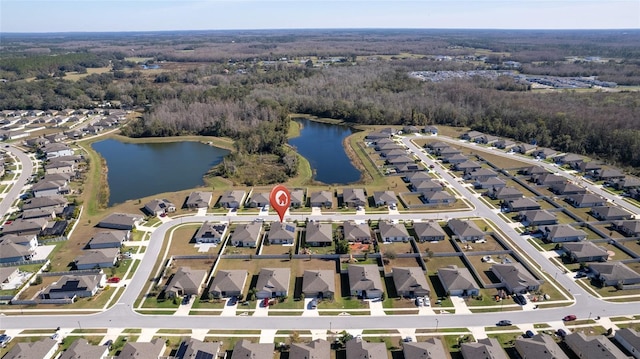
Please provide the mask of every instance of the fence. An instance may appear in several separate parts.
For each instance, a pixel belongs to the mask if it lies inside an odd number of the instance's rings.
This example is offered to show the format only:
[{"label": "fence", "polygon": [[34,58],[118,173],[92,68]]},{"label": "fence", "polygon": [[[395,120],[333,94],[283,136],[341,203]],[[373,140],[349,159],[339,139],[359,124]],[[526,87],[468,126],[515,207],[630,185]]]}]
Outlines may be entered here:
[{"label": "fence", "polygon": [[67,241],[69,239],[65,236],[58,236],[60,237],[49,238],[41,240],[39,240],[39,243],[42,245],[50,243],[57,242]]},{"label": "fence", "polygon": [[0,267],[19,266],[25,265],[40,264],[45,263],[49,260],[45,259],[42,259],[38,260],[32,260],[26,261],[26,260],[14,262],[4,263],[0,263]]}]

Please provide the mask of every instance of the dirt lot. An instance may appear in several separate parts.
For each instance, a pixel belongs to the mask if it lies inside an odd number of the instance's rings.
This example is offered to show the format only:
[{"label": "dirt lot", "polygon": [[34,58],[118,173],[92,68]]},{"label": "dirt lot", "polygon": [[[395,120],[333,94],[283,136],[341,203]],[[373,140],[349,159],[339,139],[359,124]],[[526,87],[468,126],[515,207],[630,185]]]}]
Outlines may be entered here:
[{"label": "dirt lot", "polygon": [[417,242],[417,245],[421,253],[425,253],[430,250],[434,253],[450,253],[457,252],[451,240],[447,236],[444,240],[440,241],[428,242]]}]

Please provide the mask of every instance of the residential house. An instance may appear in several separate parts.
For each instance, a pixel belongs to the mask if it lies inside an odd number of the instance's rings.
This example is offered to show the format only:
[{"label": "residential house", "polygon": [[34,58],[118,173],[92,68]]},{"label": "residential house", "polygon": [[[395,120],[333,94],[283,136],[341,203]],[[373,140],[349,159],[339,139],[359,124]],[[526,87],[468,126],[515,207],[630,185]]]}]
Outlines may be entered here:
[{"label": "residential house", "polygon": [[198,230],[194,236],[194,240],[198,243],[209,243],[220,244],[227,232],[228,226],[226,223],[213,223],[206,220]]},{"label": "residential house", "polygon": [[515,146],[515,142],[511,140],[507,139],[501,139],[493,143],[493,146],[499,149],[501,149],[505,150],[510,149]]},{"label": "residential house", "polygon": [[448,146],[447,147],[439,148],[436,153],[438,154],[436,155],[442,158],[447,157],[454,155],[463,153],[459,150],[455,148]]},{"label": "residential house", "polygon": [[587,235],[584,231],[577,229],[572,226],[568,224],[558,224],[560,225],[545,226],[543,232],[543,238],[548,241],[553,243],[568,242],[574,242],[581,241],[586,239]]},{"label": "residential house", "polygon": [[501,282],[501,285],[505,287],[508,293],[521,293],[538,290],[542,282],[534,277],[521,263],[512,263],[500,264],[496,263],[491,266],[491,270]]},{"label": "residential house", "polygon": [[484,233],[474,222],[470,220],[450,219],[447,223],[448,228],[452,231],[455,237],[453,238],[462,241],[460,242],[475,241],[484,238]]},{"label": "residential house", "polygon": [[296,237],[297,228],[295,224],[286,223],[282,222],[273,222],[270,224],[270,228],[268,232],[268,240],[270,244],[276,244],[289,245],[293,245]]},{"label": "residential house", "polygon": [[68,180],[48,180],[45,176],[45,178],[41,180],[32,186],[31,190],[34,196],[34,197],[55,196],[53,195],[67,194],[70,192],[70,188],[68,186]]},{"label": "residential house", "polygon": [[519,213],[519,221],[523,223],[523,225],[528,226],[555,225],[558,221],[556,217],[553,213],[546,210],[531,210],[527,211],[523,211]]},{"label": "residential house", "polygon": [[415,183],[413,182],[428,180],[432,180],[432,178],[428,173],[427,171],[417,171],[419,172],[414,172],[403,176],[403,180],[406,182]]},{"label": "residential house", "polygon": [[81,255],[77,257],[74,261],[76,269],[81,270],[87,269],[102,268],[108,268],[114,266],[118,258],[119,252],[119,248],[105,248],[103,249],[87,250],[83,251]]},{"label": "residential house", "polygon": [[587,336],[583,332],[577,331],[568,335],[564,338],[564,342],[574,353],[576,357],[586,359],[619,358],[628,358],[616,345],[603,335]]},{"label": "residential house", "polygon": [[476,170],[481,168],[481,165],[474,161],[468,160],[462,163],[454,164],[453,168],[455,171],[459,171],[466,172]]},{"label": "residential house", "polygon": [[403,350],[404,358],[419,359],[433,359],[448,358],[448,352],[445,348],[441,340],[437,338],[432,337],[424,341],[418,342],[407,342],[403,343]]},{"label": "residential house", "polygon": [[615,206],[598,206],[596,207],[592,207],[590,211],[591,215],[596,218],[603,221],[628,220],[634,217],[631,213],[619,207]]},{"label": "residential house", "polygon": [[[223,193],[221,197],[219,202],[219,206],[230,209],[234,208],[236,209],[241,207],[243,203],[246,193],[244,190],[231,190]],[[198,206],[198,208],[203,208],[203,206]],[[209,201],[206,205],[208,206]]]},{"label": "residential house", "polygon": [[381,139],[388,139],[392,136],[388,133],[384,133],[379,131],[377,132],[372,132],[366,135],[366,139],[374,142]]},{"label": "residential house", "polygon": [[478,181],[482,181],[493,177],[497,177],[498,175],[496,172],[490,169],[486,168],[480,168],[472,171],[466,172],[465,173],[463,177],[465,180]]},{"label": "residential house", "polygon": [[262,359],[270,359],[274,357],[274,343],[253,343],[246,339],[241,340],[237,341],[233,349],[232,354],[230,359],[245,359],[249,358]]},{"label": "residential house", "polygon": [[363,189],[359,188],[345,188],[343,191],[343,201],[344,205],[350,207],[354,207],[365,206],[367,202],[367,198]]},{"label": "residential house", "polygon": [[484,136],[484,133],[477,131],[472,130],[465,133],[460,136],[461,139],[471,141],[475,141],[476,139],[481,137]]},{"label": "residential house", "polygon": [[106,276],[101,270],[99,273],[79,275],[64,275],[55,282],[51,284],[40,294],[43,299],[57,299],[72,298],[76,297],[80,298],[91,297],[95,295],[101,287],[103,287],[106,282]]},{"label": "residential house", "polygon": [[92,249],[113,248],[119,248],[123,246],[124,242],[130,239],[130,231],[102,231],[95,234],[88,243],[88,248]]},{"label": "residential house", "polygon": [[256,298],[260,299],[269,298],[283,297],[288,295],[290,276],[290,268],[262,268],[259,273],[256,285]]},{"label": "residential house", "polygon": [[587,192],[585,188],[578,186],[571,182],[566,181],[568,182],[556,183],[550,186],[550,190],[554,193],[560,195],[571,195],[584,194]]},{"label": "residential house", "polygon": [[492,135],[485,134],[481,136],[474,139],[473,141],[479,144],[491,145],[499,140],[499,137]]},{"label": "residential house", "polygon": [[0,267],[0,289],[3,290],[12,288],[13,285],[10,283],[13,281],[20,275],[21,272],[18,266],[13,266],[11,267]]},{"label": "residential house", "polygon": [[6,359],[26,359],[37,358],[48,359],[53,358],[58,348],[58,342],[55,340],[47,337],[33,342],[18,342],[1,358]]},{"label": "residential house", "polygon": [[534,151],[537,147],[537,146],[532,144],[520,143],[521,144],[517,144],[514,148],[514,152],[516,152],[522,154],[528,154]]},{"label": "residential house", "polygon": [[212,196],[213,196],[212,192],[194,191],[189,194],[186,201],[185,206],[189,209],[208,208],[211,202]]},{"label": "residential house", "polygon": [[588,241],[582,241],[584,242],[571,243],[567,243],[563,244],[562,248],[569,256],[573,262],[603,262],[607,261],[609,256],[608,252],[605,248],[598,246],[592,242]]},{"label": "residential house", "polygon": [[478,180],[474,182],[474,187],[478,189],[488,189],[493,190],[506,187],[506,182],[501,179],[497,177],[492,177],[482,180]]},{"label": "residential house", "polygon": [[418,164],[416,163],[409,163],[405,164],[400,164],[395,166],[395,169],[396,173],[409,173],[416,172],[421,170]]},{"label": "residential house", "polygon": [[175,274],[170,279],[165,289],[165,294],[169,299],[177,296],[194,295],[198,295],[204,284],[204,282],[207,276],[207,271],[203,270],[196,270],[187,266],[183,267],[179,267]]},{"label": "residential house", "polygon": [[585,175],[593,177],[597,172],[597,171],[601,170],[602,166],[594,161],[590,161],[588,162],[583,162],[579,164],[577,170],[580,172],[585,174]]},{"label": "residential house", "polygon": [[542,147],[543,148],[539,148],[536,150],[532,151],[531,155],[534,157],[541,159],[546,159],[551,158],[557,155],[557,151],[551,149]]},{"label": "residential house", "polygon": [[589,265],[589,269],[602,284],[602,286],[620,286],[624,289],[624,285],[635,285],[640,283],[640,274],[635,271],[622,262],[608,262],[604,263],[592,263]]},{"label": "residential house", "polygon": [[48,209],[38,209],[24,210],[22,213],[21,218],[27,220],[31,219],[42,218],[47,220],[51,220],[55,218],[56,216],[54,209],[50,208]]},{"label": "residential house", "polygon": [[460,345],[460,350],[464,359],[508,359],[507,355],[496,338],[486,338],[484,339],[478,339],[477,342],[468,342]]},{"label": "residential house", "polygon": [[61,214],[64,209],[68,204],[68,202],[63,196],[57,195],[52,196],[36,197],[29,199],[24,202],[22,207],[23,211],[33,209],[54,209],[57,216]]},{"label": "residential house", "polygon": [[223,359],[226,357],[226,353],[222,350],[222,342],[205,342],[194,338],[190,338],[187,340],[183,340],[180,345],[175,355],[175,359],[211,359],[218,358]]},{"label": "residential house", "polygon": [[256,193],[252,193],[252,194],[251,198],[247,201],[247,206],[251,208],[259,207],[263,207],[270,204],[270,193],[268,192],[260,192]]},{"label": "residential house", "polygon": [[319,191],[317,192],[312,192],[310,198],[310,206],[313,207],[327,208],[331,208],[333,204],[333,196],[331,192],[327,191]]},{"label": "residential house", "polygon": [[166,349],[166,341],[162,338],[156,338],[148,342],[139,342],[127,341],[117,357],[114,359],[154,359],[162,357]]},{"label": "residential house", "polygon": [[425,180],[415,180],[411,182],[413,192],[419,192],[426,193],[431,192],[442,191],[443,186],[439,183],[430,179]]},{"label": "residential house", "polygon": [[239,224],[231,236],[231,245],[238,247],[249,247],[253,248],[257,247],[257,245],[262,229],[262,225],[259,221],[246,224]]},{"label": "residential house", "polygon": [[289,352],[289,358],[294,359],[323,359],[331,357],[331,344],[329,341],[322,339],[317,339],[307,343],[292,343]]},{"label": "residential house", "polygon": [[373,197],[376,207],[385,206],[396,206],[398,202],[394,191],[375,191]]},{"label": "residential house", "polygon": [[36,234],[25,235],[5,234],[4,236],[0,237],[0,241],[10,241],[18,245],[25,246],[28,250],[33,251],[38,247],[38,242]]},{"label": "residential house", "polygon": [[304,190],[300,189],[290,190],[290,207],[294,208],[298,208],[303,207],[305,203]]},{"label": "residential house", "polygon": [[520,337],[515,340],[515,347],[521,359],[570,359],[568,357],[552,337],[546,334],[537,334],[530,338],[524,338]]},{"label": "residential house", "polygon": [[566,199],[566,201],[576,208],[581,208],[603,206],[606,204],[606,200],[599,196],[589,193],[581,194],[569,196]]},{"label": "residential house", "polygon": [[46,157],[48,159],[64,156],[69,156],[73,155],[73,150],[67,145],[63,143],[58,143],[51,141],[55,143],[50,143],[43,146],[40,150]]},{"label": "residential house", "polygon": [[349,221],[345,221],[343,224],[343,238],[350,242],[372,243],[372,238],[371,231],[367,223],[356,224],[355,222]]},{"label": "residential house", "polygon": [[75,174],[77,169],[75,163],[63,161],[58,161],[60,162],[55,162],[44,165],[45,173],[48,174],[55,174],[62,173]]},{"label": "residential house", "polygon": [[406,126],[403,126],[402,131],[404,134],[408,134],[420,132],[420,130],[415,126],[410,125]]},{"label": "residential house", "polygon": [[302,279],[302,292],[306,298],[326,298],[330,299],[334,297],[335,293],[335,272],[332,270],[305,270]]},{"label": "residential house", "polygon": [[537,210],[541,208],[537,202],[532,199],[528,198],[519,198],[512,200],[508,201],[507,208],[509,212],[517,212],[533,210]]},{"label": "residential house", "polygon": [[176,207],[173,203],[166,199],[154,199],[145,204],[144,209],[145,212],[151,215],[160,216],[168,213],[172,213],[176,211]]},{"label": "residential house", "polygon": [[369,299],[380,298],[384,291],[379,270],[377,265],[356,265],[350,264],[347,269],[348,273],[350,291],[350,295],[353,296]]},{"label": "residential house", "polygon": [[491,199],[498,200],[509,200],[521,198],[523,197],[523,193],[517,189],[513,187],[503,186],[505,187],[499,187],[493,188],[486,193]]},{"label": "residential house", "polygon": [[615,340],[635,358],[640,359],[640,335],[635,329],[631,328],[622,328],[615,331]]},{"label": "residential house", "polygon": [[8,234],[12,234],[20,236],[29,235],[38,235],[45,228],[47,224],[47,220],[43,218],[28,219],[30,220],[22,219],[17,219],[12,222],[8,224],[5,224],[2,233],[6,235]]},{"label": "residential house", "polygon": [[218,270],[211,283],[209,291],[215,298],[223,298],[235,296],[236,297],[240,297],[245,286],[248,275],[247,270]]},{"label": "residential house", "polygon": [[32,253],[33,253],[28,247],[13,243],[11,240],[2,240],[0,243],[0,263],[8,263],[19,262],[31,259]]},{"label": "residential house", "polygon": [[402,223],[395,223],[388,221],[381,221],[378,223],[380,236],[383,242],[406,242],[411,238],[404,224]]},{"label": "residential house", "polygon": [[332,226],[331,223],[310,222],[306,225],[305,240],[305,244],[313,247],[326,246],[330,246],[333,242]]},{"label": "residential house", "polygon": [[583,161],[584,163],[585,158],[575,154],[564,154],[566,155],[558,156],[555,158],[555,162],[560,165],[564,165],[572,167],[572,168],[577,167],[579,168],[579,166]]},{"label": "residential house", "polygon": [[416,235],[419,242],[423,242],[440,241],[445,239],[446,234],[438,222],[432,221],[426,222],[414,222],[413,227]]},{"label": "residential house", "polygon": [[358,359],[362,358],[371,359],[388,359],[386,344],[379,342],[368,342],[364,340],[360,337],[355,337],[346,342],[346,359]]},{"label": "residential house", "polygon": [[426,191],[428,192],[423,192],[421,197],[425,204],[450,204],[456,201],[455,197],[445,191]]},{"label": "residential house", "polygon": [[136,229],[138,225],[140,225],[143,220],[143,217],[139,215],[133,214],[117,213],[113,213],[106,217],[101,220],[97,225],[99,227],[120,230],[131,230]]},{"label": "residential house", "polygon": [[611,168],[605,168],[595,172],[595,178],[599,181],[609,181],[623,179],[625,178],[625,174],[619,170]]},{"label": "residential house", "polygon": [[460,153],[453,153],[451,154],[446,154],[441,156],[441,159],[443,163],[458,164],[468,161],[468,157]]},{"label": "residential house", "polygon": [[549,173],[544,167],[535,165],[528,167],[522,168],[519,172],[524,175],[534,176],[535,175],[540,175],[544,174]]},{"label": "residential house", "polygon": [[40,148],[50,143],[51,142],[47,139],[42,137],[36,137],[38,138],[33,138],[25,140],[25,144],[30,147],[36,148]]},{"label": "residential house", "polygon": [[466,267],[460,268],[455,265],[449,265],[449,266],[438,268],[438,277],[446,293],[451,296],[474,296],[479,294],[479,287],[470,272]]},{"label": "residential house", "polygon": [[447,143],[439,141],[440,142],[434,142],[425,144],[425,148],[429,148],[438,153],[439,153],[439,150],[445,148],[450,148],[451,146]]},{"label": "residential house", "polygon": [[[634,237],[640,236],[640,220],[625,220],[621,221],[616,221],[612,224],[614,228],[619,231],[623,234],[627,236]],[[6,233],[6,228],[5,231]]]},{"label": "residential house", "polygon": [[565,181],[564,177],[557,175],[553,173],[546,172],[541,174],[536,175],[532,175],[531,179],[534,182],[538,185],[543,186],[551,186],[555,184],[561,184],[565,182]]},{"label": "residential house", "polygon": [[424,128],[423,132],[429,134],[433,135],[437,135],[438,133],[438,129],[436,126],[428,125]]},{"label": "residential house", "polygon": [[619,190],[627,190],[635,188],[640,188],[640,178],[627,176],[625,178],[621,179],[616,179],[608,181],[609,185],[611,185],[614,189]]},{"label": "residential house", "polygon": [[399,149],[400,147],[393,139],[389,138],[385,138],[383,139],[377,140],[375,143],[375,150],[379,151],[381,146],[391,145],[398,146]]},{"label": "residential house", "polygon": [[108,357],[109,351],[109,347],[104,345],[94,345],[89,343],[86,339],[82,338],[77,338],[57,359],[102,359]]},{"label": "residential house", "polygon": [[418,297],[429,297],[431,290],[426,278],[425,274],[421,268],[416,266],[417,267],[392,267],[392,277],[398,296],[411,298]]},{"label": "residential house", "polygon": [[[394,148],[388,149],[384,149],[380,151],[380,156],[385,158],[389,158],[389,159],[397,157],[406,157],[407,153],[406,150],[399,146],[395,145],[394,144]],[[408,163],[412,162],[413,161],[409,161]]]}]

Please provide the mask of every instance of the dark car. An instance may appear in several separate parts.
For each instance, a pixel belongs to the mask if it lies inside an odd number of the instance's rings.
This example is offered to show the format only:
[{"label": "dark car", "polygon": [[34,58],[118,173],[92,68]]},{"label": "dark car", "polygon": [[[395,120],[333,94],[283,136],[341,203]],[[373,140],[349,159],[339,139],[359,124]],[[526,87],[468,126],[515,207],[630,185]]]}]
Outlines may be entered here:
[{"label": "dark car", "polygon": [[111,348],[112,344],[113,344],[113,340],[107,340],[104,344],[104,346],[108,346],[106,347]]},{"label": "dark car", "polygon": [[227,303],[228,306],[232,306],[236,305],[237,301],[237,297],[233,296],[231,297],[230,297]]},{"label": "dark car", "polygon": [[562,329],[558,329],[556,332],[556,333],[559,337],[563,338],[567,335],[566,331]]},{"label": "dark car", "polygon": [[526,338],[531,338],[535,335],[534,334],[531,330],[527,330],[524,334],[523,336]]},{"label": "dark car", "polygon": [[565,321],[572,321],[576,320],[577,317],[574,315],[568,315],[564,317],[563,320],[563,321],[567,322]]},{"label": "dark car", "polygon": [[521,294],[518,294],[514,296],[513,297],[514,302],[515,302],[520,305],[524,305],[527,304],[527,301],[525,297]]},{"label": "dark car", "polygon": [[507,320],[501,320],[497,323],[495,324],[498,326],[510,326],[512,325],[511,321]]},{"label": "dark car", "polygon": [[182,304],[185,305],[189,304],[191,297],[191,295],[186,295],[183,297]]}]

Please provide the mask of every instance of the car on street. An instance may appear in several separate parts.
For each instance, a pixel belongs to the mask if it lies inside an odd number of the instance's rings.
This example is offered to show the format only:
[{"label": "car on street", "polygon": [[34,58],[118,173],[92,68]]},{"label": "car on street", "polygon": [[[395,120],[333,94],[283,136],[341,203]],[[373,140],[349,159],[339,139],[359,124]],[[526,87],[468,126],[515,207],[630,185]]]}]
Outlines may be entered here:
[{"label": "car on street", "polygon": [[498,326],[511,326],[512,324],[510,320],[501,320],[497,323],[495,324]]},{"label": "car on street", "polygon": [[520,305],[526,305],[527,303],[527,301],[523,294],[516,294],[518,295],[514,295],[513,298],[514,302],[515,302]]},{"label": "car on street", "polygon": [[563,321],[567,322],[568,321],[573,321],[577,319],[578,318],[574,315],[568,315],[563,318]]},{"label": "car on street", "polygon": [[0,347],[4,348],[5,347],[6,347],[8,343],[12,340],[12,337],[6,334],[1,334],[0,337]]},{"label": "car on street", "polygon": [[527,330],[524,334],[523,337],[526,338],[531,338],[535,335],[534,334],[531,330]]}]

